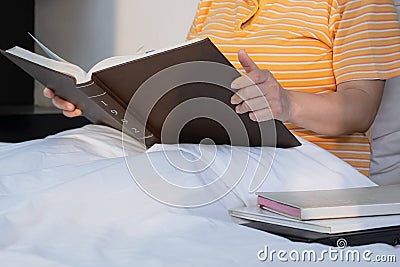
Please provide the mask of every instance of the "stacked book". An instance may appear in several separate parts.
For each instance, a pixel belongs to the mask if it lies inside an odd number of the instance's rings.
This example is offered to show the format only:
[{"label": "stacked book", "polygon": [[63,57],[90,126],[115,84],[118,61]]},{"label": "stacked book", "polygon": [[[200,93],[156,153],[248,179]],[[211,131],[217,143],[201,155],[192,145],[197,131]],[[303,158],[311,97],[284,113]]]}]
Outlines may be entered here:
[{"label": "stacked book", "polygon": [[343,189],[308,191],[276,192],[258,192],[258,206],[244,207],[230,210],[230,215],[250,221],[245,225],[285,236],[293,240],[325,243],[335,245],[335,241],[346,236],[352,245],[358,245],[379,242],[395,245],[399,244],[400,236],[400,184],[392,185]]}]

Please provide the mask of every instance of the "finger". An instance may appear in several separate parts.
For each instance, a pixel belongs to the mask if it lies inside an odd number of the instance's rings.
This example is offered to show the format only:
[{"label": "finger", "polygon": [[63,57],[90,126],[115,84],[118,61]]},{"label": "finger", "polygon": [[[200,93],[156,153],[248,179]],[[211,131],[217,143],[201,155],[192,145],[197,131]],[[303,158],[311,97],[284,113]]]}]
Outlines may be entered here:
[{"label": "finger", "polygon": [[249,116],[251,120],[260,122],[265,121],[267,121],[273,119],[273,115],[270,109],[261,109],[263,110],[259,110],[252,112],[249,113]]},{"label": "finger", "polygon": [[43,95],[48,98],[50,98],[50,99],[55,97],[54,91],[48,88],[45,88],[43,91]]},{"label": "finger", "polygon": [[238,58],[240,63],[246,72],[249,73],[251,72],[259,69],[258,67],[243,48],[238,53]]},{"label": "finger", "polygon": [[255,84],[255,83],[248,75],[244,75],[235,79],[231,84],[231,88],[236,90],[244,88]]},{"label": "finger", "polygon": [[231,87],[233,89],[241,89],[252,85],[265,83],[274,82],[275,80],[272,74],[272,73],[267,70],[262,70],[258,69],[256,70],[251,72],[236,79],[232,82]]},{"label": "finger", "polygon": [[231,98],[231,103],[234,104],[238,104],[242,102],[253,98],[260,97],[264,96],[265,94],[258,85],[254,85],[241,89],[234,94]]},{"label": "finger", "polygon": [[73,111],[65,111],[64,109],[63,114],[67,117],[71,118],[75,117],[80,116],[82,115],[82,111],[80,109],[76,109]]},{"label": "finger", "polygon": [[55,96],[52,100],[53,105],[57,106],[56,107],[65,111],[73,111],[77,108],[73,104],[57,96]]},{"label": "finger", "polygon": [[257,97],[244,102],[236,107],[236,111],[237,113],[242,114],[248,112],[254,112],[260,110],[267,109],[269,108],[269,104],[266,98],[264,97]]},{"label": "finger", "polygon": [[[254,62],[248,55],[244,49],[241,49],[238,53],[239,62],[240,62],[243,68],[246,72],[247,74],[260,71],[258,67]],[[234,89],[240,89],[251,85],[255,83],[258,83],[258,79],[254,80],[250,77],[247,76],[249,75],[244,75],[232,81],[231,87]]]}]

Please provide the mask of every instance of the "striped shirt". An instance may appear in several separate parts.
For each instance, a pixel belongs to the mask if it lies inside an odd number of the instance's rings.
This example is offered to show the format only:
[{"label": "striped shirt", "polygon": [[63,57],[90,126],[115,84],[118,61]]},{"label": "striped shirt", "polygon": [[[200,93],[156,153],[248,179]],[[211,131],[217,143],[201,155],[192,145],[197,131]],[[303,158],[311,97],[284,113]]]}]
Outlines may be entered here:
[{"label": "striped shirt", "polygon": [[[244,48],[260,68],[269,69],[285,89],[319,94],[335,92],[337,84],[351,80],[376,79],[385,80],[400,75],[400,33],[397,15],[392,0],[247,0],[200,0],[197,13],[187,39],[198,37],[209,37],[219,48],[237,69],[242,70],[236,54],[240,48]],[[362,133],[335,137],[322,135],[288,123],[288,128],[296,134],[318,145],[344,160],[364,174],[368,176],[370,160],[370,146],[368,138]]]}]

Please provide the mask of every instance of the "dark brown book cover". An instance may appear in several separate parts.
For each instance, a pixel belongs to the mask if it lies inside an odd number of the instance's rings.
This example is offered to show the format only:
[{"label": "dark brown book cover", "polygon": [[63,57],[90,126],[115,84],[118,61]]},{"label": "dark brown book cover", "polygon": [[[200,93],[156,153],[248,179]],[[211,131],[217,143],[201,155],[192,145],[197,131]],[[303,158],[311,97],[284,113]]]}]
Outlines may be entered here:
[{"label": "dark brown book cover", "polygon": [[259,123],[251,121],[247,114],[239,115],[234,112],[235,106],[230,103],[230,99],[234,92],[230,88],[231,82],[240,75],[208,38],[153,54],[92,73],[91,81],[81,84],[76,84],[76,80],[72,77],[3,51],[4,55],[45,86],[54,89],[57,95],[73,103],[83,111],[83,115],[94,123],[107,125],[123,131],[136,139],[145,141],[147,148],[155,143],[198,143],[206,138],[211,139],[213,143],[246,146],[274,146],[285,148],[301,145],[281,121],[273,120]]}]

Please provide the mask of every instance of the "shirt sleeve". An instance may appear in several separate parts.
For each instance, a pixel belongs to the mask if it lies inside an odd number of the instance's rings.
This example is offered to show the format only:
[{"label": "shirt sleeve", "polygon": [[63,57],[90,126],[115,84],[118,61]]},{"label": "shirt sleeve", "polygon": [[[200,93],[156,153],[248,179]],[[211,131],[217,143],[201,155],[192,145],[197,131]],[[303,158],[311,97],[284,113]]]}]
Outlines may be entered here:
[{"label": "shirt sleeve", "polygon": [[198,5],[198,9],[197,11],[192,25],[187,36],[187,40],[193,39],[197,37],[201,31],[208,14],[213,1],[207,0],[200,0]]},{"label": "shirt sleeve", "polygon": [[337,84],[351,80],[372,79],[386,80],[400,75],[400,31],[397,13],[392,0],[333,0],[329,23],[329,29],[331,32],[333,47],[333,69]]}]

